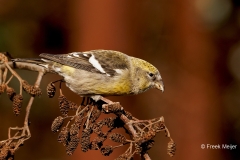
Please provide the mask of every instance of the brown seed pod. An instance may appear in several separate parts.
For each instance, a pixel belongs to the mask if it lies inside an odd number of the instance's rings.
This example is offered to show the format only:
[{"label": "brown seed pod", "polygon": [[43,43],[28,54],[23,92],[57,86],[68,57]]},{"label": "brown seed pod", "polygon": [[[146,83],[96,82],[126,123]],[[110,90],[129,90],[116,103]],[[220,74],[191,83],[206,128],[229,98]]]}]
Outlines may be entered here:
[{"label": "brown seed pod", "polygon": [[80,106],[77,104],[71,101],[68,101],[69,105],[69,109],[73,110],[77,110]]},{"label": "brown seed pod", "polygon": [[69,134],[69,129],[67,127],[63,127],[58,136],[58,142],[63,144],[63,146],[66,146],[68,144]]},{"label": "brown seed pod", "polygon": [[137,154],[141,153],[146,152],[153,147],[154,143],[154,140],[149,140],[143,143],[135,143],[135,151]]},{"label": "brown seed pod", "polygon": [[42,94],[41,89],[38,87],[32,86],[32,88],[31,95],[35,97],[36,96],[41,96]]},{"label": "brown seed pod", "polygon": [[0,84],[0,96],[3,92],[4,94],[4,92],[6,88],[6,84]]},{"label": "brown seed pod", "polygon": [[126,141],[126,137],[124,135],[117,133],[113,133],[109,135],[109,139],[115,142],[125,144],[129,142]]},{"label": "brown seed pod", "polygon": [[68,156],[69,154],[69,156],[73,154],[73,153],[77,147],[79,143],[80,139],[78,135],[72,135],[74,136],[70,136],[70,140],[66,147],[66,152]]},{"label": "brown seed pod", "polygon": [[101,114],[101,111],[98,109],[94,109],[96,110],[93,110],[90,117],[90,121],[93,123],[98,119]]},{"label": "brown seed pod", "polygon": [[75,122],[73,122],[77,125],[75,126],[79,126],[77,127],[80,128],[83,121],[83,115],[84,115],[82,112],[81,114],[76,116],[75,118]]},{"label": "brown seed pod", "polygon": [[7,87],[6,91],[8,96],[11,101],[13,101],[13,97],[17,94],[16,93],[13,88],[7,86]]},{"label": "brown seed pod", "polygon": [[40,88],[35,86],[29,85],[27,81],[22,81],[22,83],[24,91],[25,91],[29,94],[34,97],[36,96],[40,96],[42,93]]},{"label": "brown seed pod", "polygon": [[106,135],[105,137],[95,137],[91,143],[90,145],[90,149],[93,150],[97,150],[101,148],[103,144],[103,143],[106,139]]},{"label": "brown seed pod", "polygon": [[133,118],[132,114],[129,112],[128,111],[124,111],[124,115],[130,120]]},{"label": "brown seed pod", "polygon": [[153,130],[149,130],[148,132],[144,132],[142,136],[141,137],[137,137],[135,140],[137,144],[138,143],[140,145],[152,139],[156,136],[156,132]]},{"label": "brown seed pod", "polygon": [[30,90],[30,86],[31,87],[28,83],[28,82],[24,80],[23,82],[22,80],[23,89],[27,92],[31,91]]},{"label": "brown seed pod", "polygon": [[69,108],[69,103],[67,99],[64,95],[60,95],[58,99],[59,101],[60,112],[61,112],[63,116],[67,116]]},{"label": "brown seed pod", "polygon": [[6,143],[7,142],[1,141],[0,142],[0,149],[4,147]]},{"label": "brown seed pod", "polygon": [[104,125],[105,125],[109,128],[115,128],[115,122],[116,118],[110,117],[106,118],[104,120]]},{"label": "brown seed pod", "polygon": [[81,148],[83,152],[89,151],[88,150],[90,147],[90,135],[92,131],[90,130],[92,129],[85,129],[82,131],[81,140]]},{"label": "brown seed pod", "polygon": [[92,123],[90,126],[90,127],[93,131],[95,133],[99,136],[101,137],[105,135],[104,134],[102,131],[103,123],[100,123],[104,121],[101,121],[97,122],[99,123]]},{"label": "brown seed pod", "polygon": [[103,110],[107,113],[115,113],[119,112],[123,110],[123,108],[120,104],[119,102],[115,102],[111,104],[103,104],[102,106]]},{"label": "brown seed pod", "polygon": [[55,133],[58,132],[62,125],[64,121],[63,117],[59,116],[56,118],[55,118],[51,126],[51,131]]},{"label": "brown seed pod", "polygon": [[173,157],[175,154],[176,150],[176,146],[175,142],[171,139],[169,143],[168,142],[167,153],[170,157]]},{"label": "brown seed pod", "polygon": [[125,125],[123,121],[118,117],[113,118],[115,117],[110,117],[105,119],[104,120],[104,125],[105,125],[109,128],[111,129],[116,128],[120,128],[124,126]]},{"label": "brown seed pod", "polygon": [[75,135],[79,133],[79,129],[77,125],[74,123],[71,125],[70,132],[70,136],[71,136]]},{"label": "brown seed pod", "polygon": [[9,147],[7,146],[5,146],[1,149],[0,154],[0,160],[6,160],[7,157],[9,153]]},{"label": "brown seed pod", "polygon": [[113,151],[113,147],[108,145],[107,145],[103,147],[102,146],[101,151],[102,155],[107,156],[109,156]]},{"label": "brown seed pod", "polygon": [[23,99],[22,95],[17,94],[17,96],[16,94],[13,98],[13,111],[16,116],[18,116],[20,113],[22,103]]},{"label": "brown seed pod", "polygon": [[53,98],[55,94],[56,90],[56,88],[54,84],[55,83],[50,82],[47,86],[47,94],[49,98]]}]

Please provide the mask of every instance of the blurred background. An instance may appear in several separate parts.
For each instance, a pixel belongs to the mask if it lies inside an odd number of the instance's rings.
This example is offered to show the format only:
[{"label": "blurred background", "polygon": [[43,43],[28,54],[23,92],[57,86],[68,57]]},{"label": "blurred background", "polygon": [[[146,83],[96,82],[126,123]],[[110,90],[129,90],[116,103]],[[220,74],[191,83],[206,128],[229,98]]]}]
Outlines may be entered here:
[{"label": "blurred background", "polygon": [[[149,119],[164,116],[166,124],[177,146],[176,155],[171,159],[166,152],[168,140],[162,132],[155,137],[156,143],[149,153],[153,160],[161,159],[196,160],[208,159],[215,160],[229,159],[234,160],[240,159],[240,63],[240,0],[177,0],[173,1],[157,0],[146,1],[142,0],[134,1],[124,0],[68,0],[0,0],[0,50],[10,52],[13,57],[36,57],[43,52],[61,54],[76,51],[86,51],[96,49],[107,49],[116,50],[147,60],[157,67],[161,73],[166,88],[164,94],[154,89],[136,96],[116,97],[109,97],[114,101],[118,101],[138,119]],[[118,149],[109,157],[103,157],[99,151],[90,151],[84,154],[79,147],[72,156],[66,156],[64,147],[57,142],[57,135],[50,131],[51,122],[60,114],[57,97],[48,100],[45,89],[47,84],[52,81],[60,78],[55,75],[46,75],[41,85],[44,94],[35,100],[30,115],[32,137],[16,152],[15,159],[20,160],[26,159],[47,160],[66,160],[87,159],[112,160],[122,153],[125,149]],[[0,140],[7,139],[7,127],[22,126],[28,95],[24,95],[25,100],[21,115],[16,118],[12,112],[11,103],[4,93],[0,98]],[[233,150],[227,149],[201,149],[201,144],[208,144],[215,145],[220,144],[237,145],[237,149]],[[34,83],[37,74],[26,71],[19,72],[30,84]],[[64,93],[69,99],[75,102],[80,102],[79,98],[65,87]],[[10,85],[18,91],[18,81],[12,81]]]}]

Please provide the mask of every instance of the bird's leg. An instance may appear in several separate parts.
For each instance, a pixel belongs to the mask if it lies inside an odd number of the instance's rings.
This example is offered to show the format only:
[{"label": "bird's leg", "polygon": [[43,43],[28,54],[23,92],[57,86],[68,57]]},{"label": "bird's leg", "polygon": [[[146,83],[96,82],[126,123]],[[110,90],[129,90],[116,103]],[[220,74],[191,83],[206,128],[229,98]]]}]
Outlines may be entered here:
[{"label": "bird's leg", "polygon": [[[108,104],[113,104],[114,102],[102,96],[98,96],[97,99],[98,97],[97,101],[99,101],[100,100]],[[94,100],[96,101],[97,100],[93,99]]]},{"label": "bird's leg", "polygon": [[81,103],[81,106],[84,106],[85,98],[84,96]]},{"label": "bird's leg", "polygon": [[87,98],[86,105],[87,105],[91,104],[88,102],[90,102],[90,98],[88,96]]},{"label": "bird's leg", "polygon": [[102,101],[108,104],[112,104],[113,102],[110,100],[100,95],[94,95],[96,96],[91,96],[91,99],[95,101],[95,102]]}]

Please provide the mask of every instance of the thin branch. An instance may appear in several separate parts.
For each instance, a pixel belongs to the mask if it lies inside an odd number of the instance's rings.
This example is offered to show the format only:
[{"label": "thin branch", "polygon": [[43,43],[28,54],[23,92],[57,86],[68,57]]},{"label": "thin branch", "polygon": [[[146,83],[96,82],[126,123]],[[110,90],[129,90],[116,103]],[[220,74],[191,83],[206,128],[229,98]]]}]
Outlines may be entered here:
[{"label": "thin branch", "polygon": [[35,83],[35,87],[39,87],[43,76],[45,72],[43,71],[39,71],[37,79]]},{"label": "thin branch", "polygon": [[3,83],[7,82],[6,81],[8,70],[7,68],[4,68],[3,77]]},{"label": "thin branch", "polygon": [[151,160],[150,156],[146,153],[141,156],[146,160]]},{"label": "thin branch", "polygon": [[31,135],[29,128],[29,119],[30,111],[34,98],[35,97],[31,97],[26,108],[26,113],[24,123],[24,128],[25,128],[27,132],[27,135],[30,139]]},{"label": "thin branch", "polygon": [[[28,134],[27,134],[29,137],[29,139],[31,135],[30,132],[28,125],[29,127],[29,118],[31,107],[34,99],[33,95],[30,99],[28,104],[26,108],[26,113],[24,122],[24,126],[26,129]],[[39,86],[42,79],[44,73],[43,72],[39,72],[36,82],[35,81],[35,86]]]},{"label": "thin branch", "polygon": [[6,83],[7,86],[8,84],[12,79],[13,77],[13,74]]},{"label": "thin branch", "polygon": [[[13,62],[8,62],[8,64],[11,68],[20,69],[32,71],[41,72],[45,73],[48,72],[50,73],[50,71],[46,68],[42,66],[39,65],[26,62],[15,62],[15,65],[13,65]],[[4,64],[0,64],[0,69],[5,69],[6,67],[6,65]]]},{"label": "thin branch", "polygon": [[21,77],[7,64],[9,63],[5,63],[6,66],[12,74],[13,75],[19,80],[20,86],[20,95],[22,95],[22,81],[23,81]]}]

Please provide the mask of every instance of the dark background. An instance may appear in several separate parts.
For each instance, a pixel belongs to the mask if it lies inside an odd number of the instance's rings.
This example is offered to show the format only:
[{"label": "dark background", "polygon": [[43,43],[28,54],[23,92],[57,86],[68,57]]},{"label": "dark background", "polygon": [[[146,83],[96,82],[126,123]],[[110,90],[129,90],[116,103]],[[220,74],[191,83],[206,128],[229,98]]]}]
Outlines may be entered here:
[{"label": "dark background", "polygon": [[[107,49],[116,50],[147,60],[156,66],[161,72],[166,89],[164,93],[154,90],[135,96],[117,97],[110,97],[111,100],[118,101],[138,119],[149,119],[164,116],[166,124],[177,145],[176,156],[171,159],[186,160],[200,160],[205,159],[218,160],[229,159],[233,160],[240,159],[240,71],[240,2],[236,0],[175,0],[171,1],[161,0],[131,0],[106,0],[102,1],[96,0],[35,0],[0,0],[0,51],[8,51],[15,57],[38,57],[39,53],[46,52],[60,54],[76,51],[84,51],[96,49]],[[41,85],[44,94],[35,100],[30,115],[31,124],[30,128],[32,136],[16,154],[16,159],[56,160],[75,159],[97,159],[102,160],[113,159],[125,151],[120,149],[116,151],[109,157],[102,157],[99,151],[91,151],[83,154],[79,146],[72,157],[66,156],[64,147],[57,142],[57,135],[50,131],[51,121],[60,114],[57,99],[48,99],[45,92],[46,84],[60,77],[53,75],[46,75]],[[25,100],[21,115],[16,118],[12,113],[11,103],[4,93],[0,98],[0,140],[7,139],[7,127],[22,126],[28,96],[24,94]],[[156,138],[155,146],[150,150],[150,156],[153,160],[162,159],[160,160],[170,159],[166,151],[168,140],[164,137],[164,133],[159,133]],[[228,144],[238,145],[236,150],[218,149],[200,149],[201,144]],[[33,85],[36,73],[22,71],[19,73]],[[64,93],[71,101],[80,102],[80,98],[65,88]],[[10,85],[19,90],[16,79]]]}]

